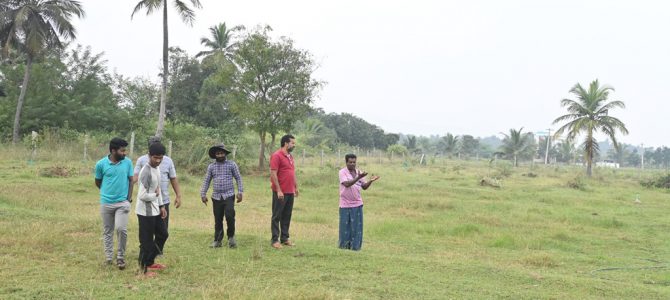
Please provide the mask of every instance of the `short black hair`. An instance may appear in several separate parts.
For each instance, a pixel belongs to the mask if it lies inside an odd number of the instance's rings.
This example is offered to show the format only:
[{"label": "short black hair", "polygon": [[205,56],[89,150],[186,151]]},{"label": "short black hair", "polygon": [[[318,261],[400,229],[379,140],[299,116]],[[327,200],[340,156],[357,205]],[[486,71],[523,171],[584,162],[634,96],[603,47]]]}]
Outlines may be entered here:
[{"label": "short black hair", "polygon": [[345,163],[348,162],[349,159],[355,159],[358,157],[354,154],[346,154],[345,157]]},{"label": "short black hair", "polygon": [[149,146],[149,154],[150,156],[159,155],[165,155],[166,151],[166,150],[165,146],[161,143],[159,142],[155,142]]},{"label": "short black hair", "polygon": [[110,154],[112,150],[117,150],[123,147],[127,147],[128,146],[128,142],[126,140],[116,137],[110,141],[109,148]]},{"label": "short black hair", "polygon": [[280,143],[281,143],[280,146],[282,147],[286,144],[290,142],[291,139],[295,139],[295,137],[289,134],[282,136]]},{"label": "short black hair", "polygon": [[151,136],[147,138],[147,146],[149,147],[153,144],[159,142],[160,144],[161,140],[161,137],[157,136]]}]

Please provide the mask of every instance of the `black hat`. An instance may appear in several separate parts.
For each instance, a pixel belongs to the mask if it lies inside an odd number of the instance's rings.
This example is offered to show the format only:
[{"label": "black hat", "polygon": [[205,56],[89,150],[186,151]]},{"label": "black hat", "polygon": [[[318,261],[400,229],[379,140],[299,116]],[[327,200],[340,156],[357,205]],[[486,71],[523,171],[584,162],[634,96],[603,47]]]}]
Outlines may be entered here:
[{"label": "black hat", "polygon": [[228,154],[232,153],[224,147],[226,146],[222,143],[211,147],[208,152],[210,157],[210,158],[215,159],[216,157],[215,155],[218,150],[221,150]]}]

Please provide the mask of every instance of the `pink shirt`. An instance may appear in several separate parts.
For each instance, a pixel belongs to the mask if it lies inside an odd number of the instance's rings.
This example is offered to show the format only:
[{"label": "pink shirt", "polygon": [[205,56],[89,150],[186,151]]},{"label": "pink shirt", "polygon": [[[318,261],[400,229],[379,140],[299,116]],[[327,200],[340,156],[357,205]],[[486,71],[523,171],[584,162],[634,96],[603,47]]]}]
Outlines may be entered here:
[{"label": "pink shirt", "polygon": [[355,178],[346,167],[339,171],[339,183],[340,181],[339,190],[340,197],[339,208],[349,208],[358,207],[363,205],[363,201],[361,195],[362,184],[366,182],[365,179],[361,179],[350,187],[346,187],[341,183],[352,180]]}]

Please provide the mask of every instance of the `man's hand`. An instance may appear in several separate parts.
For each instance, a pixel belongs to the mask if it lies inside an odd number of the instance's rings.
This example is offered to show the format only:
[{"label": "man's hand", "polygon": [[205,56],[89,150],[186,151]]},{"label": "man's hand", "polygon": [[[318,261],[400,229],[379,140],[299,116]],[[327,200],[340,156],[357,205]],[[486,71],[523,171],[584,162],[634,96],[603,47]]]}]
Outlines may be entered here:
[{"label": "man's hand", "polygon": [[162,207],[160,208],[161,218],[164,219],[167,217],[167,212],[164,207]]},{"label": "man's hand", "polygon": [[358,174],[358,179],[361,179],[368,175],[368,173],[364,171],[360,171]]},{"label": "man's hand", "polygon": [[369,180],[372,182],[373,182],[379,179],[381,177],[377,176],[371,176],[373,177]]},{"label": "man's hand", "polygon": [[127,200],[129,203],[132,203],[132,197],[128,197]]},{"label": "man's hand", "polygon": [[175,200],[175,208],[179,208],[181,205],[181,197],[180,195],[176,195]]},{"label": "man's hand", "polygon": [[237,203],[238,203],[242,202],[243,198],[243,194],[242,193],[238,193],[237,196]]},{"label": "man's hand", "polygon": [[282,191],[277,191],[277,196],[280,201],[283,201],[284,199],[284,195]]},{"label": "man's hand", "polygon": [[299,195],[299,191],[297,187],[296,186],[294,197],[298,197]]},{"label": "man's hand", "polygon": [[207,197],[201,197],[201,202],[202,200],[203,204],[207,205],[208,200]]},{"label": "man's hand", "polygon": [[160,196],[160,190],[158,186],[155,191],[157,197]]}]

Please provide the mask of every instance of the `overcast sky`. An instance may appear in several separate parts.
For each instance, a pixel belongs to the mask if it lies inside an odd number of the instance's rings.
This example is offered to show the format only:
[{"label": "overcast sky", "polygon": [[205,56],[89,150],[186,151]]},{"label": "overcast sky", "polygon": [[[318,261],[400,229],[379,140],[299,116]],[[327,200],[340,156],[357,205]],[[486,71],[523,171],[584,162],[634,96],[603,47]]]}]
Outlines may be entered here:
[{"label": "overcast sky", "polygon": [[[329,112],[349,112],[379,126],[388,132],[423,135],[466,134],[484,137],[522,127],[526,131],[535,132],[559,127],[550,123],[565,112],[559,100],[571,96],[568,92],[577,82],[586,85],[595,79],[616,88],[610,99],[625,101],[626,109],[613,111],[612,115],[626,123],[631,134],[619,137],[621,142],[651,146],[670,145],[667,132],[670,126],[666,115],[670,110],[670,4],[664,1],[428,1],[424,0],[404,1],[286,1],[252,0],[241,1],[201,0],[204,9],[196,11],[196,21],[193,28],[183,24],[171,8],[170,45],[182,47],[193,56],[202,49],[198,39],[208,35],[208,28],[220,22],[251,27],[260,24],[270,25],[277,36],[289,36],[301,48],[311,52],[320,66],[314,77],[326,82],[315,105]],[[95,52],[104,52],[110,69],[124,75],[151,77],[157,81],[162,49],[162,26],[160,13],[148,17],[143,13],[129,18],[137,0],[84,0],[86,18],[76,22],[79,44],[92,46]]]}]

